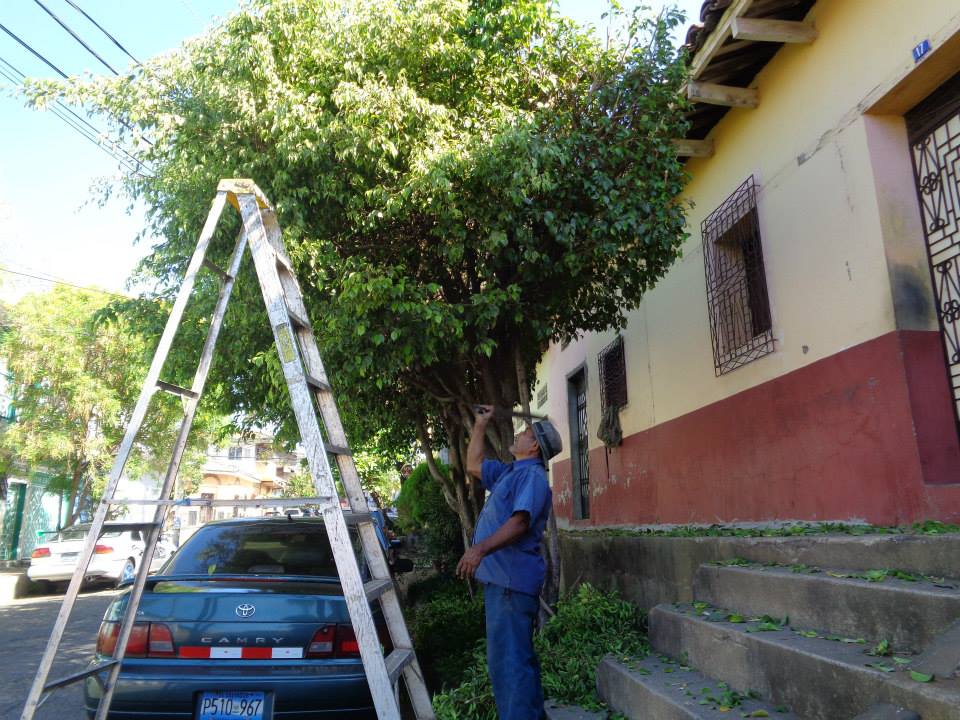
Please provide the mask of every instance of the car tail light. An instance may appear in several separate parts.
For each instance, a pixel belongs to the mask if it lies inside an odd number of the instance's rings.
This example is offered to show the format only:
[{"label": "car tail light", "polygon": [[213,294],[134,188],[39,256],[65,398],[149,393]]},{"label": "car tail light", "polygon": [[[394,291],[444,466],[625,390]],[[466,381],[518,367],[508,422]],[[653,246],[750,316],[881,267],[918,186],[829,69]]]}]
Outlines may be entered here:
[{"label": "car tail light", "polygon": [[170,630],[165,624],[159,623],[150,623],[149,628],[148,657],[174,657],[174,648],[172,634]]},{"label": "car tail light", "polygon": [[50,549],[46,547],[37,547],[31,554],[31,558],[39,558],[50,557],[51,555]]},{"label": "car tail light", "polygon": [[[131,631],[124,657],[171,657],[175,654],[170,629],[165,625],[157,623],[136,623]],[[116,648],[120,630],[120,623],[114,622],[105,622],[101,624],[97,639],[96,652],[101,655],[112,656]]]},{"label": "car tail light", "polygon": [[109,554],[114,552],[114,550],[111,546],[100,544],[95,545],[94,554]]},{"label": "car tail light", "polygon": [[336,656],[341,658],[348,657],[359,657],[359,648],[352,625],[339,625],[337,628],[337,647]]},{"label": "car tail light", "polygon": [[336,633],[336,626],[329,625],[323,627],[316,631],[307,649],[306,657],[311,658],[329,658],[334,656],[334,645]]}]

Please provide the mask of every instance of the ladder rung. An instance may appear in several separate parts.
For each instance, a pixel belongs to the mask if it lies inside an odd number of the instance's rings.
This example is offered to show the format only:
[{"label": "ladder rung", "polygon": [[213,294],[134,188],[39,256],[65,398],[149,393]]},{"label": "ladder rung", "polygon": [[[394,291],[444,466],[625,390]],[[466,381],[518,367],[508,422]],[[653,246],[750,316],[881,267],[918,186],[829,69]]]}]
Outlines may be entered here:
[{"label": "ladder rung", "polygon": [[326,382],[317,378],[309,373],[305,374],[307,384],[316,390],[321,391],[331,391],[331,386]]},{"label": "ladder rung", "polygon": [[288,258],[280,252],[275,250],[275,257],[278,268],[282,269],[292,276],[296,276],[292,264]]},{"label": "ladder rung", "polygon": [[193,391],[173,384],[158,380],[157,385],[158,388],[166,392],[176,395],[194,399],[198,397],[197,393]]},{"label": "ladder rung", "polygon": [[364,589],[367,599],[371,601],[376,599],[385,593],[393,589],[393,581],[389,578],[371,580],[364,584]]},{"label": "ladder rung", "polygon": [[346,524],[356,524],[373,521],[373,515],[369,512],[360,512],[346,511],[346,509],[343,513]]},{"label": "ladder rung", "polygon": [[105,522],[102,527],[102,532],[122,532],[130,530],[140,530],[149,529],[157,527],[162,527],[162,522],[145,521],[137,522],[125,522],[120,521],[116,522]]},{"label": "ladder rung", "polygon": [[406,648],[395,648],[385,659],[386,667],[391,683],[395,684],[403,670],[407,666],[415,659],[415,655],[412,649]]},{"label": "ladder rung", "polygon": [[295,325],[303,329],[310,329],[311,327],[309,320],[295,312],[288,304],[287,307],[287,313],[294,325]]},{"label": "ladder rung", "polygon": [[343,456],[352,456],[352,452],[349,448],[337,445],[327,444],[325,447],[326,452],[330,454],[338,455]]},{"label": "ladder rung", "polygon": [[216,274],[225,282],[231,281],[235,277],[212,262],[205,258],[202,260],[202,265]]},{"label": "ladder rung", "polygon": [[48,683],[43,688],[44,692],[49,692],[55,689],[66,686],[107,669],[119,663],[118,659],[112,659],[82,671],[68,675]]}]

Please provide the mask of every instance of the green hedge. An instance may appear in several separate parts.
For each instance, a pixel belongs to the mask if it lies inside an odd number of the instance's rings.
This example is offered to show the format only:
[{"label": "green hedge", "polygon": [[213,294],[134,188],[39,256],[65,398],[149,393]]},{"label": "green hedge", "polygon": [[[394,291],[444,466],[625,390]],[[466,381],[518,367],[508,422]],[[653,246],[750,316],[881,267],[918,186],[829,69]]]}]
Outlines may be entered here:
[{"label": "green hedge", "polygon": [[[545,697],[595,710],[605,709],[595,693],[596,669],[605,654],[612,653],[622,656],[642,657],[648,654],[645,613],[612,593],[604,593],[586,583],[558,604],[556,614],[534,638],[541,665]],[[438,720],[497,720],[486,664],[485,644],[482,640],[473,650],[470,665],[464,669],[462,683],[455,688],[435,695],[433,701]]]}]

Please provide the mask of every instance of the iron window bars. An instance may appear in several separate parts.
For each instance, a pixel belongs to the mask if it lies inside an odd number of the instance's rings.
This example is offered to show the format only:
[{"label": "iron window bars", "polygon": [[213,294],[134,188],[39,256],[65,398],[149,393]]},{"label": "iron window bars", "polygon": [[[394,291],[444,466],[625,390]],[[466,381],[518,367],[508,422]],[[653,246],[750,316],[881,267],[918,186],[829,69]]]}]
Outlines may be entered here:
[{"label": "iron window bars", "polygon": [[624,347],[622,336],[618,336],[598,354],[598,361],[601,397],[601,408],[605,411],[607,407],[623,408],[627,403],[627,392]]},{"label": "iron window bars", "polygon": [[740,187],[703,221],[701,228],[702,233],[708,309],[716,376],[722,375],[773,352],[774,344],[756,201],[756,183],[751,175]]}]

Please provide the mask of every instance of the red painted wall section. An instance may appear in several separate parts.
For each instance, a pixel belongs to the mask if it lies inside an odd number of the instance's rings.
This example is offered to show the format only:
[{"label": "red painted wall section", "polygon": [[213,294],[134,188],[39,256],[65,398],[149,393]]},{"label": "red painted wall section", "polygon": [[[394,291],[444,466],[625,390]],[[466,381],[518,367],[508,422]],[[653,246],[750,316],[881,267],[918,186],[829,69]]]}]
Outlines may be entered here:
[{"label": "red painted wall section", "polygon": [[[788,520],[862,520],[879,524],[899,524],[927,518],[950,520],[960,518],[960,483],[960,461],[960,455],[938,332],[909,331],[885,335],[698,410],[626,438],[620,448],[592,450],[590,457],[591,518],[573,521],[570,460],[555,464],[552,473],[558,517],[573,525],[619,525]],[[595,431],[596,418],[590,418],[591,433]]]}]

